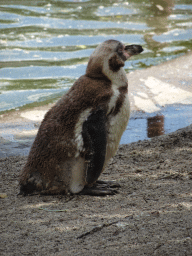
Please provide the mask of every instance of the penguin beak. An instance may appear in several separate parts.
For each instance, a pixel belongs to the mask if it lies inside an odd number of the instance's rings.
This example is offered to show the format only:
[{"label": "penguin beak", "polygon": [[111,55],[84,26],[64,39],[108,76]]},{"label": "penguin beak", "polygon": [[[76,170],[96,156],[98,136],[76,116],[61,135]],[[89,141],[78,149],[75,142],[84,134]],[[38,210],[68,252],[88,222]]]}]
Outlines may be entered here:
[{"label": "penguin beak", "polygon": [[126,58],[127,59],[134,55],[136,55],[140,54],[143,50],[142,46],[138,45],[127,45],[126,47],[125,45],[124,51],[124,55]]}]

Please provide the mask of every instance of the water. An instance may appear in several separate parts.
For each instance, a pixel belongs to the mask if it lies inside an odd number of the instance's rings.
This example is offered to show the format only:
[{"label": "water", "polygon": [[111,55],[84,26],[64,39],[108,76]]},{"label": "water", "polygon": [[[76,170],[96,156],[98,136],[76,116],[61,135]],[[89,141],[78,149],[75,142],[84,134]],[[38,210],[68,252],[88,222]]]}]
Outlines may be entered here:
[{"label": "water", "polygon": [[140,140],[149,139],[153,137],[170,133],[187,126],[192,124],[192,105],[175,105],[171,106],[167,106],[164,110],[161,110],[159,114],[154,115],[154,114],[148,115],[150,114],[145,114],[141,117],[134,116],[129,120],[129,124],[121,139],[121,144],[128,144],[132,142],[136,142]]},{"label": "water", "polygon": [[128,44],[141,44],[145,49],[144,53],[133,58],[126,62],[125,70],[127,71],[144,68],[164,62],[166,60],[174,58],[192,49],[192,2],[185,0],[155,0],[151,1],[145,0],[132,0],[128,2],[113,0],[98,1],[78,0],[27,1],[29,0],[5,1],[0,1],[0,113],[13,109],[33,107],[37,105],[44,104],[55,101],[64,93],[65,93],[77,78],[84,73],[89,56],[95,47],[105,40],[112,38],[117,39]]}]

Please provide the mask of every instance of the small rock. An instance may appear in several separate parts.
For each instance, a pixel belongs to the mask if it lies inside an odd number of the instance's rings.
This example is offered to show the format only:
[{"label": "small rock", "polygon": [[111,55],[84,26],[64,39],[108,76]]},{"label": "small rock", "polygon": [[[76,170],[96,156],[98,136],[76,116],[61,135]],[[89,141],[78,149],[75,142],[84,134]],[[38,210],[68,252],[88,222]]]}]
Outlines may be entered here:
[{"label": "small rock", "polygon": [[7,194],[5,193],[1,193],[0,195],[0,199],[1,197],[2,199],[7,197]]}]

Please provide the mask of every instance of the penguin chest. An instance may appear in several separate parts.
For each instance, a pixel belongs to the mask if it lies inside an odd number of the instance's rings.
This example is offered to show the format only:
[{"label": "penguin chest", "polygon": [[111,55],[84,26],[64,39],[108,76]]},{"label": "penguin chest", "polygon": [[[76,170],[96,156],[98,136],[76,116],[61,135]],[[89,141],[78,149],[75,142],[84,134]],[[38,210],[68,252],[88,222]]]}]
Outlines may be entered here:
[{"label": "penguin chest", "polygon": [[[112,157],[114,156],[118,148],[119,143],[122,135],[126,128],[129,120],[130,114],[130,104],[127,92],[126,94],[123,95],[121,105],[118,109],[118,111],[116,111],[113,113],[109,115],[108,124],[107,142],[106,159],[105,163]],[[117,104],[120,104],[117,99],[114,107],[117,109]]]}]

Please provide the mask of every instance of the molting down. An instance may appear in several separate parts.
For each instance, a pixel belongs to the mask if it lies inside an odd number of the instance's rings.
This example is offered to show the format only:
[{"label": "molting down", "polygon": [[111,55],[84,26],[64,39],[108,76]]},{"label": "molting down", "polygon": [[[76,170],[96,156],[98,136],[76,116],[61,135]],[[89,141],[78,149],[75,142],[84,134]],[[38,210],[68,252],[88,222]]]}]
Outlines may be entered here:
[{"label": "molting down", "polygon": [[109,160],[116,152],[122,135],[128,123],[130,112],[130,108],[128,96],[128,81],[123,67],[126,60],[133,55],[139,54],[143,51],[142,47],[138,45],[132,45],[124,46],[121,42],[114,40],[107,40],[97,47],[90,57],[85,74],[78,79],[67,93],[57,102],[53,108],[49,110],[41,124],[38,132],[29,154],[27,162],[21,174],[20,181],[20,194],[27,194],[35,192],[45,194],[74,193],[103,195],[108,194],[113,194],[114,190],[109,187],[115,185],[111,183],[105,189],[103,183],[97,181]]}]

